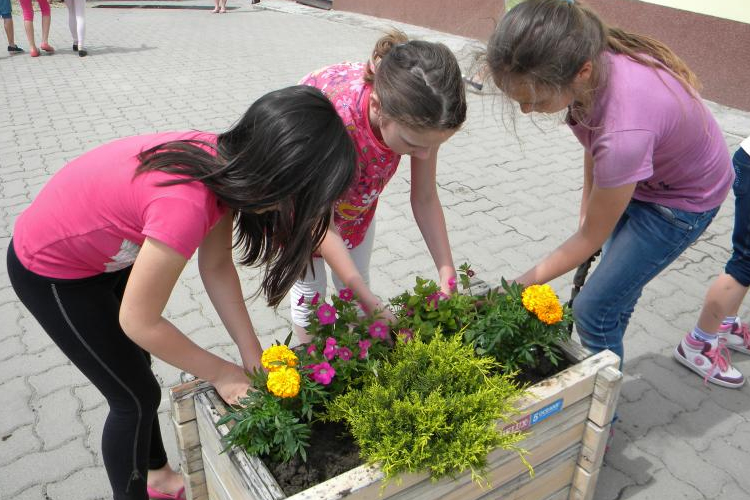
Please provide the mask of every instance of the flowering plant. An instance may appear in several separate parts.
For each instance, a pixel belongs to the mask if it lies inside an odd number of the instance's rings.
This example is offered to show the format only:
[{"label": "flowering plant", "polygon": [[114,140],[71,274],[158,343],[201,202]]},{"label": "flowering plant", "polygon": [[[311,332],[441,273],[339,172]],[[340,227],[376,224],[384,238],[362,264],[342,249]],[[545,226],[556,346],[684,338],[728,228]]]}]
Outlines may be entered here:
[{"label": "flowering plant", "polygon": [[374,372],[392,342],[390,328],[378,317],[362,316],[354,296],[350,290],[343,288],[330,304],[322,301],[317,294],[310,302],[309,331],[314,341],[292,351],[288,346],[291,334],[283,344],[274,345],[265,350],[261,357],[262,368],[250,374],[251,388],[235,407],[217,423],[235,423],[224,439],[228,446],[240,446],[251,454],[266,455],[279,462],[286,462],[297,456],[305,460],[313,423],[324,402],[360,383],[365,374]]},{"label": "flowering plant", "polygon": [[304,461],[310,436],[310,424],[313,418],[313,409],[322,403],[326,395],[325,389],[311,377],[311,371],[300,367],[299,356],[288,347],[289,337],[285,344],[273,345],[264,351],[261,358],[262,369],[257,369],[250,375],[251,387],[246,397],[240,399],[239,404],[218,421],[217,425],[227,423],[231,421],[235,424],[224,438],[227,447],[240,446],[252,454],[267,455],[278,461],[287,461],[298,454]]},{"label": "flowering plant", "polygon": [[457,281],[461,283],[463,290],[471,292],[470,281],[475,274],[466,263],[459,267],[458,280],[453,279],[451,283],[452,287],[450,294],[445,294],[435,282],[418,277],[412,292],[407,291],[398,296],[391,299],[391,305],[394,306],[399,331],[408,336],[418,330],[422,339],[428,342],[434,335],[438,328],[442,331],[443,335],[453,335],[469,324],[476,320],[477,308],[477,297],[458,291]]},{"label": "flowering plant", "polygon": [[568,328],[572,320],[569,308],[561,304],[553,289],[548,285],[533,285],[526,288],[517,283],[509,283],[502,279],[502,292],[489,292],[477,316],[477,320],[468,326],[464,332],[465,341],[473,345],[477,353],[493,355],[505,369],[512,371],[526,367],[538,369],[547,362],[554,366],[558,365],[561,355],[555,344],[568,338]]},{"label": "flowering plant", "polygon": [[327,394],[331,396],[342,393],[349,388],[358,385],[364,375],[375,370],[378,364],[390,347],[392,340],[390,328],[379,316],[363,315],[354,295],[351,290],[344,288],[336,295],[331,295],[331,304],[321,301],[317,294],[309,303],[310,310],[308,332],[314,338],[304,349],[304,357],[305,368],[312,369],[312,379],[325,386]]}]

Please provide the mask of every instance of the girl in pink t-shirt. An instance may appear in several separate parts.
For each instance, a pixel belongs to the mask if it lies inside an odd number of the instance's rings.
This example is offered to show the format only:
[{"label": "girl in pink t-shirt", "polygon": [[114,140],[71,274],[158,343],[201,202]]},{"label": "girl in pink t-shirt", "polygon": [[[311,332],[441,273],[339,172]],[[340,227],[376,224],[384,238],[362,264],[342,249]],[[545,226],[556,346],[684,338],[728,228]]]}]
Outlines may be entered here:
[{"label": "girl in pink t-shirt", "polygon": [[[326,234],[334,202],[352,181],[356,155],[345,127],[329,100],[316,88],[297,86],[269,93],[255,102],[233,128],[219,136],[198,132],[166,133],[126,138],[106,144],[75,159],[55,174],[17,221],[8,251],[9,278],[18,296],[58,346],[104,395],[110,407],[102,438],[102,454],[115,499],[185,498],[181,476],[169,469],[156,418],[162,391],[150,368],[150,354],[212,383],[227,402],[235,402],[249,390],[246,372],[260,366],[261,347],[247,311],[231,250],[237,248],[242,265],[266,265],[262,288],[270,305],[276,306],[291,287]],[[229,362],[196,345],[161,314],[186,263],[197,249],[200,275],[214,308],[239,349],[242,365]]]},{"label": "girl in pink t-shirt", "polygon": [[380,194],[397,169],[401,155],[411,155],[411,204],[413,213],[437,268],[441,289],[447,293],[455,273],[444,217],[436,186],[437,155],[440,145],[451,137],[464,122],[466,115],[465,93],[458,61],[448,48],[441,44],[410,40],[401,32],[393,31],[378,40],[369,63],[345,63],[327,67],[306,76],[301,83],[319,88],[333,103],[354,141],[358,157],[357,176],[343,197],[336,202],[331,226],[306,276],[294,285],[291,295],[292,320],[299,338],[306,340],[307,306],[303,299],[325,294],[326,280],[324,261],[332,268],[336,288],[348,287],[359,297],[362,307],[369,312],[379,311],[388,319],[394,318],[368,286],[369,261],[374,239],[374,216]]},{"label": "girl in pink t-shirt", "polygon": [[[511,99],[518,102],[522,112],[556,113],[568,109],[567,122],[584,148],[582,201],[579,228],[568,240],[515,280],[524,284],[545,283],[577,267],[603,246],[602,258],[573,304],[576,328],[583,344],[595,351],[609,349],[623,357],[623,337],[631,315],[645,285],[671,263],[700,236],[713,219],[733,183],[733,173],[728,151],[719,126],[700,98],[696,75],[667,47],[659,41],[607,26],[590,10],[571,0],[528,0],[513,8],[499,23],[488,44],[487,65],[496,84]],[[732,365],[715,335],[700,335],[694,331],[675,353],[678,359],[716,384],[738,388],[745,379]]]}]

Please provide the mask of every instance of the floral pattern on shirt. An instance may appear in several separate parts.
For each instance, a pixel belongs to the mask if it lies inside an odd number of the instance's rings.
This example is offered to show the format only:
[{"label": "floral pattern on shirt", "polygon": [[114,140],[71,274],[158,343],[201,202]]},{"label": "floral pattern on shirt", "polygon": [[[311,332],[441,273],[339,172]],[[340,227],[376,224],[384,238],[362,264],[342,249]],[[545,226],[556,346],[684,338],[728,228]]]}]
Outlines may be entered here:
[{"label": "floral pattern on shirt", "polygon": [[303,78],[300,83],[318,88],[327,96],[337,110],[354,142],[357,154],[357,176],[343,198],[336,202],[334,212],[334,222],[348,248],[354,248],[361,243],[373,219],[379,196],[396,171],[401,157],[388,148],[376,137],[369,124],[369,98],[372,88],[363,81],[366,63],[343,63],[321,69],[310,74]]}]

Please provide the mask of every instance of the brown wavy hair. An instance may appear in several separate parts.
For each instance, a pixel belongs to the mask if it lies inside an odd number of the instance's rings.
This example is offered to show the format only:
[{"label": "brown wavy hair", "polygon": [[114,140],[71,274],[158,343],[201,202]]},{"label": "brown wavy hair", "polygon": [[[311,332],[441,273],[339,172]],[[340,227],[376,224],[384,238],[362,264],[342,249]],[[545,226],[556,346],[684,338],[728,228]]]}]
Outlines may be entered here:
[{"label": "brown wavy hair", "polygon": [[584,63],[591,61],[593,66],[592,91],[579,106],[585,116],[590,108],[593,93],[607,81],[600,59],[605,51],[625,55],[642,65],[666,71],[676,78],[687,92],[695,98],[701,87],[698,78],[683,61],[667,46],[658,40],[606,25],[593,11],[579,3],[562,0],[526,0],[509,11],[498,24],[488,43],[486,62],[494,81],[501,89],[506,88],[511,79],[522,77],[529,79],[533,84],[560,90],[571,85]]},{"label": "brown wavy hair", "polygon": [[413,128],[424,129],[458,129],[466,119],[466,102],[464,86],[459,65],[454,54],[443,44],[409,39],[403,32],[392,30],[378,40],[374,49],[364,77],[366,83],[373,85],[373,90],[379,99],[383,113],[397,122]]}]

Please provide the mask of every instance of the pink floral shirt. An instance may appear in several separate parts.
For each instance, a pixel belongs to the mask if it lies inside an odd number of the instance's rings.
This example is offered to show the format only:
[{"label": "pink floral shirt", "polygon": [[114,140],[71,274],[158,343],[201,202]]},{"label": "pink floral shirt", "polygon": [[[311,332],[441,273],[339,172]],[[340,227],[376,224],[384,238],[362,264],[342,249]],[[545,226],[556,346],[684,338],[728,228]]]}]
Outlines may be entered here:
[{"label": "pink floral shirt", "polygon": [[323,68],[304,77],[300,83],[318,88],[331,100],[353,140],[357,152],[358,174],[344,197],[336,202],[334,210],[334,223],[348,249],[356,247],[361,243],[373,219],[379,196],[388,182],[395,173],[401,157],[390,149],[375,136],[369,121],[369,98],[372,87],[363,81],[366,63],[343,63]]}]

